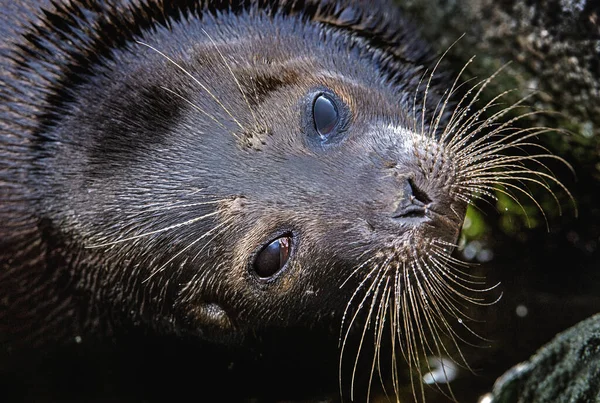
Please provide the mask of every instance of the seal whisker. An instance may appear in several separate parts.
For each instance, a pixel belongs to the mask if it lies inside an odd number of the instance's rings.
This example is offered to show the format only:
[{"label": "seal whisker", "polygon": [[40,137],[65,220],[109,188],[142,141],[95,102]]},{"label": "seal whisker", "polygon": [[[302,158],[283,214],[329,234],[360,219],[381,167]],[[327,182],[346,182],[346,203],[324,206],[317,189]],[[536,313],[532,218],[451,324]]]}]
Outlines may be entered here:
[{"label": "seal whisker", "polygon": [[[553,192],[549,185],[553,183],[561,188],[569,198],[573,204],[575,210],[577,213],[577,207],[571,194],[561,181],[558,180],[553,172],[542,160],[553,160],[563,162],[561,158],[546,154],[535,154],[533,155],[505,156],[498,155],[495,159],[482,161],[464,168],[466,174],[461,176],[460,183],[480,183],[482,178],[488,179],[499,176],[506,180],[511,175],[526,175],[530,178],[536,178],[543,182],[543,186],[548,192],[554,196]],[[525,165],[525,161],[539,166],[542,170],[535,170]]]},{"label": "seal whisker", "polygon": [[[425,350],[423,343],[424,333],[423,326],[421,322],[421,317],[422,311],[416,301],[418,292],[415,292],[418,282],[417,270],[415,268],[416,261],[411,261],[408,266],[411,270],[405,270],[405,303],[407,306],[406,322],[410,323],[409,331],[406,332],[408,337],[409,366],[413,367],[420,379],[422,372],[421,366],[422,355],[420,352]],[[425,393],[423,383],[419,382],[421,400],[425,401]],[[413,386],[413,395],[416,397],[414,386],[415,381],[411,377],[411,383]],[[409,273],[413,275],[409,279]]]},{"label": "seal whisker", "polygon": [[[484,303],[479,299],[471,298],[451,287],[449,287],[445,279],[438,276],[429,277],[424,276],[424,282],[426,282],[430,291],[434,291],[430,294],[431,300],[431,306],[435,307],[440,316],[444,316],[443,311],[454,318],[459,318],[463,321],[465,320],[476,321],[462,310],[467,308],[465,302],[471,304],[481,306],[489,306],[496,302],[488,303]],[[429,260],[434,268],[439,268],[440,264],[434,260]],[[458,335],[453,329],[451,333]],[[436,272],[430,270],[430,274]]]},{"label": "seal whisker", "polygon": [[[494,147],[499,144],[512,142],[516,138],[515,142],[523,142],[527,139],[548,132],[553,132],[567,135],[571,132],[560,128],[554,128],[542,126],[537,126],[529,128],[517,128],[514,123],[526,118],[535,117],[539,115],[550,115],[553,111],[543,110],[535,110],[520,114],[515,117],[503,122],[498,121],[503,115],[518,108],[530,110],[529,106],[519,104],[536,94],[530,94],[514,104],[499,111],[487,120],[481,122],[480,126],[475,130],[478,132],[490,127],[497,126],[467,146],[462,148],[462,153],[473,153],[469,150],[478,149],[484,149],[487,147]],[[494,137],[498,138],[494,141],[489,141]],[[521,134],[529,132],[531,134],[523,135]],[[508,135],[502,133],[509,131]],[[501,116],[495,117],[498,113]]]},{"label": "seal whisker", "polygon": [[[525,128],[516,130],[513,126],[502,124],[482,137],[474,141],[470,144],[457,151],[456,155],[461,160],[469,157],[477,157],[481,160],[481,156],[477,153],[480,151],[485,152],[489,150],[504,150],[525,143],[530,138],[535,137],[548,132],[561,132],[557,129],[544,127]],[[532,112],[520,115],[520,117],[528,117],[541,112]],[[489,141],[493,137],[497,137],[496,141]],[[484,142],[478,141],[485,137]]]},{"label": "seal whisker", "polygon": [[[482,213],[486,213],[477,205],[476,201],[480,201],[487,204],[494,209],[498,207],[491,202],[499,199],[492,191],[480,189],[472,189],[468,187],[457,187],[451,192],[458,200],[462,201],[472,208]],[[462,190],[470,196],[467,197],[456,192]]]},{"label": "seal whisker", "polygon": [[[419,378],[421,378],[422,372],[421,358],[425,354],[421,354],[420,350],[423,346],[423,327],[420,318],[422,312],[419,308],[416,302],[416,295],[414,289],[418,280],[414,262],[411,262],[405,270],[405,291],[404,293],[406,310],[405,314],[405,326],[409,325],[405,333],[407,338],[407,350],[409,354],[409,367],[413,368]],[[411,377],[411,386],[414,399],[419,401],[418,397],[420,394],[420,400],[425,401],[425,396],[424,385],[418,380],[419,390],[419,394],[417,394],[414,377]],[[409,274],[412,274],[411,278],[409,280]]]},{"label": "seal whisker", "polygon": [[[454,93],[451,88],[449,89],[445,89],[431,114],[431,120],[430,118],[429,128],[427,132],[427,137],[434,138],[438,128],[436,124],[443,116],[445,109],[447,103]],[[440,138],[439,143],[443,143]]]},{"label": "seal whisker", "polygon": [[509,181],[518,180],[522,178],[508,177],[504,178],[499,175],[492,172],[487,175],[482,174],[482,177],[470,179],[465,179],[461,182],[454,185],[459,188],[476,192],[485,192],[489,196],[493,192],[500,192],[511,198],[515,203],[519,204],[518,198],[507,188],[518,190],[522,193],[526,194],[529,198],[533,197],[528,190],[521,187]]},{"label": "seal whisker", "polygon": [[207,240],[202,248],[199,249],[197,253],[193,256],[192,260],[194,260],[198,259],[203,251],[210,245],[211,245],[212,241],[224,232],[228,230],[233,227],[234,221],[232,218],[228,223],[228,225],[224,226],[221,230],[215,233],[211,238]]},{"label": "seal whisker", "polygon": [[[453,357],[443,341],[443,336],[449,337],[463,366],[470,367],[460,348],[461,343],[474,345],[458,333],[445,317],[456,318],[469,333],[481,340],[485,340],[470,329],[464,322],[475,320],[464,312],[468,304],[486,306],[496,302],[487,303],[481,298],[473,296],[466,293],[486,293],[498,286],[473,288],[486,284],[481,281],[473,281],[478,278],[457,268],[471,265],[453,258],[443,246],[456,246],[441,240],[434,240],[432,250],[419,258],[417,252],[408,265],[403,265],[403,270],[396,269],[394,284],[394,303],[390,308],[390,323],[393,329],[392,354],[395,354],[396,338],[404,339],[406,343],[400,343],[400,348],[410,368],[413,368],[420,377],[423,373],[421,362],[431,372],[429,361],[422,361],[422,357],[429,355]],[[411,389],[416,400],[424,400],[425,392],[422,383],[411,378]],[[399,381],[397,368],[392,368],[392,379],[397,397],[399,389]],[[454,399],[452,388],[440,392]],[[402,326],[399,326],[399,313],[402,312]],[[401,272],[403,281],[399,282]],[[444,372],[446,378],[450,376]]]},{"label": "seal whisker", "polygon": [[[351,380],[351,400],[354,401],[354,387],[356,379],[356,375],[358,367],[358,363],[364,342],[367,330],[371,327],[372,320],[381,290],[387,288],[382,284],[387,284],[389,280],[389,277],[385,275],[385,269],[379,273],[380,280],[374,281],[373,285],[376,285],[371,297],[371,303],[364,324],[359,344],[357,349]],[[374,355],[367,391],[367,401],[369,400],[371,389],[371,382],[374,371],[374,366],[376,359],[376,352]],[[377,331],[377,327],[375,325],[375,331]]]},{"label": "seal whisker", "polygon": [[[498,198],[494,192],[498,189],[492,185],[485,185],[482,181],[475,184],[459,184],[455,185],[454,194],[458,195],[456,197],[467,202],[471,206],[477,208],[471,199],[484,201],[488,203],[491,207],[495,208],[496,206],[490,202],[493,201],[497,201]],[[462,191],[470,194],[470,198],[460,195],[456,192]]]},{"label": "seal whisker", "polygon": [[[434,134],[439,132],[442,122],[449,112],[447,111],[448,105],[461,88],[468,85],[477,78],[473,77],[462,82],[454,88],[454,83],[452,89],[449,93],[444,92],[444,102],[440,111],[436,109],[431,118],[430,131]],[[439,136],[438,144],[446,145],[448,141],[448,137],[452,134],[452,130],[448,130],[448,126],[444,123],[444,128]],[[462,113],[462,108],[454,106],[452,112],[453,114]],[[457,80],[462,73],[462,70],[457,77]]]},{"label": "seal whisker", "polygon": [[452,205],[451,204],[450,209],[455,216],[458,220],[462,220],[462,217],[460,213],[454,205]]},{"label": "seal whisker", "polygon": [[[432,334],[432,341],[437,344],[437,330],[438,322],[431,317],[432,313],[441,320],[445,319],[441,313],[436,303],[437,301],[436,289],[431,286],[431,279],[428,278],[422,265],[424,262],[423,258],[419,258],[412,266],[412,271],[414,275],[413,280],[414,284],[418,291],[413,294],[413,301],[415,309],[420,312],[414,316],[418,318],[417,323],[419,330],[419,341],[424,357],[427,353],[440,355],[439,346],[434,350],[425,334],[426,327],[430,330],[434,330],[436,333]],[[428,267],[426,263],[424,267]],[[434,309],[432,312],[432,306]]]},{"label": "seal whisker", "polygon": [[376,266],[375,269],[377,273],[371,284],[365,292],[365,293],[348,325],[347,329],[345,333],[340,353],[339,374],[340,387],[342,382],[342,369],[343,357],[346,344],[348,338],[352,327],[354,323],[357,319],[365,303],[369,298],[373,298],[369,312],[363,328],[352,372],[351,379],[351,390],[350,392],[351,400],[354,400],[354,390],[356,371],[358,359],[361,351],[365,335],[373,309],[375,297],[373,293],[375,290],[376,294],[379,290],[378,285],[385,277],[380,269],[380,266]]},{"label": "seal whisker", "polygon": [[391,363],[391,371],[392,385],[394,390],[395,396],[399,396],[400,390],[400,376],[397,364],[397,340],[400,345],[401,354],[403,354],[401,345],[400,334],[398,330],[401,323],[399,318],[400,312],[399,300],[400,286],[400,275],[399,264],[394,265],[393,283],[391,287],[391,292],[390,296],[391,302],[389,306],[390,324]]},{"label": "seal whisker", "polygon": [[[454,318],[459,319],[459,322],[464,323],[464,319],[473,320],[469,317],[452,302],[453,298],[449,300],[445,299],[453,294],[444,292],[437,286],[445,281],[440,281],[439,278],[422,275],[422,281],[417,283],[421,290],[420,296],[424,309],[424,313],[429,316],[428,325],[429,329],[436,329],[435,334],[439,340],[442,340],[437,330],[450,337],[462,358],[462,362],[468,367],[468,364],[460,352],[460,347],[456,341],[456,339],[466,342],[453,328],[448,322],[443,312],[445,312]],[[441,356],[442,351],[438,348],[441,344],[443,350],[447,355],[451,356],[442,342],[435,350],[430,350],[430,352]],[[419,261],[431,272],[427,263],[423,258]],[[437,317],[440,320],[435,320],[433,316]],[[439,322],[443,324],[443,327],[439,326]],[[465,305],[459,302],[463,306]]]},{"label": "seal whisker", "polygon": [[[435,116],[433,123],[432,135],[437,132],[440,124],[442,120],[447,107],[450,100],[456,92],[465,85],[466,85],[476,78],[471,78],[465,81],[458,84],[460,78],[463,74],[467,67],[472,63],[476,56],[472,56],[463,66],[456,76],[451,86],[448,94],[444,98],[443,105],[440,111],[432,115],[432,120]],[[442,145],[446,142],[446,138],[448,131],[444,130],[441,135],[439,141]]]},{"label": "seal whisker", "polygon": [[209,113],[185,97],[166,87],[161,86],[162,89],[178,97],[191,106],[191,107],[200,112],[212,120],[218,125],[223,128],[229,131],[234,136],[239,139],[239,135],[234,132],[230,130],[220,121],[212,114]]},{"label": "seal whisker", "polygon": [[[504,163],[509,162],[507,163],[530,161],[541,166],[544,171],[550,172],[552,175],[552,171],[541,161],[545,159],[553,159],[562,163],[565,162],[562,158],[549,154],[510,155],[495,154],[493,151],[484,158],[486,159],[480,159],[474,163],[469,165],[465,165],[464,168],[466,172],[487,171],[492,170],[499,166],[502,167]],[[535,144],[529,143],[524,143],[513,146],[520,149],[524,146],[531,146],[531,148],[535,148]],[[521,167],[535,172],[535,170],[528,168],[524,165],[520,164]],[[543,151],[543,147],[540,147]]]},{"label": "seal whisker", "polygon": [[[451,266],[453,270],[462,276],[466,279],[473,279],[470,281],[474,282],[483,283],[486,277],[473,274],[469,273],[464,270],[471,269],[478,264],[463,261],[453,257],[445,247],[450,246],[448,247],[457,248],[458,246],[451,245],[447,245],[438,240],[435,240],[431,242],[433,243],[432,253],[435,253],[437,258],[441,259],[445,263]],[[444,247],[440,246],[441,243]]]},{"label": "seal whisker", "polygon": [[[386,283],[384,290],[384,294],[381,299],[378,310],[376,328],[376,337],[374,341],[375,347],[371,373],[371,380],[374,373],[373,371],[376,365],[377,369],[380,384],[385,395],[389,398],[388,392],[383,377],[381,359],[381,347],[386,325],[391,294],[393,290],[393,286],[390,286],[390,281],[394,281],[392,276],[387,276]],[[367,395],[367,399],[370,395],[370,389]],[[371,385],[369,381],[369,390]],[[393,364],[396,361],[392,361]]]},{"label": "seal whisker", "polygon": [[[494,114],[482,120],[478,119],[489,109],[503,105],[499,100],[507,95],[516,91],[515,89],[510,89],[502,92],[493,98],[471,115],[467,114],[478,99],[472,99],[468,106],[461,108],[458,115],[460,118],[455,122],[450,123],[447,127],[447,131],[453,135],[452,139],[449,143],[449,147],[456,145],[459,149],[463,149],[465,145],[484,129],[496,124],[499,119],[507,113],[519,107],[525,107],[518,104],[513,104],[501,109]],[[486,134],[480,138],[473,140],[472,143],[480,143],[491,136]],[[489,83],[487,80],[479,83],[485,85]],[[466,117],[464,122],[461,120]]]},{"label": "seal whisker", "polygon": [[[432,80],[439,66],[444,58],[453,47],[461,40],[464,34],[458,38],[451,44],[447,48],[443,53],[438,59],[433,67],[428,79],[424,92],[421,110],[421,129],[420,133],[425,133],[425,123],[426,119],[425,116],[427,108],[427,101],[428,95]],[[431,134],[431,138],[433,138],[434,133],[430,132]],[[418,89],[420,85],[416,88]]]},{"label": "seal whisker", "polygon": [[[513,168],[520,168],[520,165],[508,164],[499,166],[505,170],[494,172],[481,171],[473,173],[472,179],[464,181],[468,183],[471,181],[476,182],[481,179],[488,180],[492,183],[499,184],[504,180],[516,180],[522,183],[527,182],[534,183],[546,189],[553,198],[558,206],[560,206],[560,203],[556,195],[545,181],[538,178],[551,180],[560,186],[562,185],[553,175],[540,172],[536,172],[526,169],[515,169]],[[528,174],[535,175],[534,177],[528,176],[524,176],[521,174]],[[558,207],[560,214],[562,210]]]},{"label": "seal whisker", "polygon": [[[405,340],[403,340],[403,333],[401,329],[404,325],[404,318],[403,313],[404,307],[400,304],[400,300],[402,292],[402,273],[399,265],[394,264],[393,282],[390,286],[390,300],[387,313],[390,318],[389,332],[391,348],[390,350],[391,366],[390,365],[392,385],[395,395],[399,397],[400,389],[401,375],[402,373],[398,365],[400,355],[407,364],[407,354],[405,350]],[[410,330],[404,329],[405,332]]]},{"label": "seal whisker", "polygon": [[[542,210],[541,207],[537,201],[528,191],[521,188],[509,182],[502,182],[498,181],[490,185],[487,184],[487,182],[476,183],[472,183],[467,186],[461,185],[457,187],[470,191],[484,191],[499,192],[505,195],[518,205],[521,210],[525,215],[529,223],[529,218],[525,208],[521,202],[518,199],[510,190],[504,188],[508,188],[517,190],[528,198],[533,201],[536,206],[539,210]],[[494,185],[503,185],[504,187],[499,187]],[[541,214],[544,214],[543,210]]]},{"label": "seal whisker", "polygon": [[[373,285],[381,274],[379,265],[375,265],[364,278],[355,290],[346,305],[342,317],[340,328],[339,344],[340,348],[339,376],[340,392],[342,389],[342,360],[347,340],[350,334],[351,329],[368,295]],[[348,313],[352,305],[352,303],[367,282],[371,280],[372,273],[377,273],[370,286],[365,293],[364,297],[357,307],[350,321],[347,326],[345,333],[344,331],[344,327]],[[363,266],[372,259],[370,259],[362,264],[360,265]]]},{"label": "seal whisker", "polygon": [[[468,135],[460,135],[461,140],[451,146],[451,152],[455,153],[460,160],[465,155],[475,155],[477,149],[491,147],[496,147],[498,144],[515,142],[515,144],[548,131],[561,132],[560,129],[541,127],[536,127],[517,130],[513,125],[520,120],[548,112],[544,111],[533,111],[521,114],[500,124],[491,131],[473,141],[468,146],[465,142],[484,129],[493,125],[499,119],[509,112],[517,108],[526,108],[521,103],[525,102],[532,94],[522,98],[514,104],[495,113],[491,117],[480,123],[480,125]],[[512,131],[507,135],[499,136],[495,142],[488,142],[491,138],[506,131]],[[521,136],[525,132],[532,132],[528,134]]]},{"label": "seal whisker", "polygon": [[163,212],[201,206],[213,205],[221,203],[231,199],[219,199],[215,200],[200,202],[186,203],[182,201],[163,203],[153,203],[146,206],[139,206],[140,210],[134,214],[137,216],[142,215],[146,213],[153,212]]},{"label": "seal whisker", "polygon": [[121,239],[114,241],[91,245],[85,247],[89,249],[94,248],[99,248],[113,245],[141,238],[179,228],[192,224],[213,216],[219,214],[218,210],[195,218],[160,229]]},{"label": "seal whisker", "polygon": [[201,28],[202,32],[207,36],[220,56],[225,66],[226,66],[235,82],[251,114],[256,125],[259,126],[257,118],[255,113],[249,102],[245,93],[239,81],[233,71],[231,67],[215,42],[205,29]]},{"label": "seal whisker", "polygon": [[[450,325],[447,321],[437,305],[438,297],[431,293],[432,289],[417,280],[417,286],[421,291],[417,293],[418,299],[415,303],[422,308],[419,316],[420,339],[423,356],[432,355],[440,357],[444,355],[452,356],[443,342],[440,331],[449,336],[464,361],[466,362],[452,333],[453,331]],[[430,374],[432,370],[429,360],[425,360],[427,370]],[[455,400],[453,393],[452,388],[448,387],[448,391],[451,397]],[[423,276],[423,281],[427,283],[429,280],[427,276]],[[425,335],[426,333],[431,335],[431,343]],[[438,388],[445,396],[449,395],[439,387]],[[422,379],[422,370],[419,373]],[[422,261],[421,262],[427,266],[426,262]],[[423,317],[423,322],[421,322],[421,316]],[[420,262],[416,263],[420,266]],[[444,371],[444,375],[447,377]]]},{"label": "seal whisker", "polygon": [[423,131],[423,125],[421,125],[420,132],[417,128],[418,120],[417,115],[419,111],[417,105],[418,96],[421,91],[421,87],[428,73],[428,69],[424,69],[426,70],[421,74],[413,96],[412,105],[412,114],[413,126],[411,131],[411,137],[415,138],[415,134]]},{"label": "seal whisker", "polygon": [[151,272],[151,273],[143,282],[143,283],[147,282],[153,278],[157,274],[164,270],[166,266],[186,251],[205,238],[220,228],[229,224],[230,224],[230,221],[223,221],[223,222],[215,226],[211,229],[207,231],[195,240],[189,243],[186,247],[182,248],[179,252],[174,255],[161,266],[155,270]]},{"label": "seal whisker", "polygon": [[[455,295],[468,302],[478,302],[482,299],[469,296],[455,288],[455,286],[467,292],[478,293],[486,293],[494,288],[477,289],[470,286],[475,285],[483,285],[486,283],[480,283],[474,284],[471,282],[463,280],[460,276],[456,275],[454,271],[434,259],[434,255],[430,257],[432,266],[439,270],[429,270],[430,275],[436,279],[441,287],[440,292],[445,292],[451,299]],[[466,281],[469,285],[465,285],[461,281]]]},{"label": "seal whisker", "polygon": [[243,126],[214,94],[192,74],[175,61],[173,59],[154,47],[150,45],[140,41],[135,41],[139,44],[147,47],[159,54],[189,77],[207,93],[214,99],[217,103],[231,118],[242,130],[245,130],[244,126]]},{"label": "seal whisker", "polygon": [[[549,174],[537,171],[533,171],[520,165],[510,164],[500,165],[498,167],[504,170],[488,172],[487,170],[475,171],[470,179],[462,181],[461,184],[466,185],[486,183],[491,185],[498,184],[503,180],[516,181],[526,186],[526,183],[534,183],[539,185],[549,193],[556,203],[559,215],[563,213],[557,196],[551,188],[549,183],[556,183],[561,189],[565,190],[565,194],[570,198],[574,206],[575,212],[577,212],[577,207],[573,200],[571,195],[561,182],[557,180],[551,172]],[[532,175],[530,176],[522,176],[524,175]]]},{"label": "seal whisker", "polygon": [[[392,329],[392,339],[398,338],[398,345],[401,353],[409,368],[415,368],[411,339],[414,334],[413,324],[410,318],[410,305],[407,298],[411,282],[407,282],[408,278],[408,272],[406,268],[406,263],[402,261],[402,265],[396,266],[396,280],[394,286],[394,309],[395,325]],[[397,382],[394,386],[397,394],[400,389],[400,382],[399,374],[397,371],[395,378]],[[417,396],[413,379],[411,378],[410,385],[413,396]]]},{"label": "seal whisker", "polygon": [[[397,266],[397,271],[394,296],[394,314],[396,324],[392,330],[393,338],[397,337],[399,341],[398,345],[401,353],[409,368],[415,368],[415,356],[413,353],[413,346],[412,339],[415,334],[411,318],[410,307],[408,296],[411,285],[408,281],[408,271],[404,261],[401,266]],[[414,382],[411,376],[410,386],[413,396],[417,396]],[[396,377],[397,383],[394,388],[398,391],[400,387],[399,381],[400,377]]]},{"label": "seal whisker", "polygon": [[459,279],[470,285],[481,285],[485,284],[485,276],[479,276],[466,272],[458,267],[467,268],[472,267],[474,264],[467,265],[463,262],[448,255],[446,251],[434,244],[431,254],[435,256],[435,260],[441,260],[441,268],[452,272],[452,279]]},{"label": "seal whisker", "polygon": [[[448,145],[451,151],[456,140],[462,140],[464,136],[455,129],[463,125],[462,121],[466,116],[471,107],[478,101],[480,96],[483,91],[496,76],[511,63],[507,63],[502,66],[486,79],[479,82],[466,92],[456,106],[451,116],[448,121],[448,123],[444,132],[447,133],[453,132],[453,136]],[[463,102],[467,100],[468,98],[470,102],[463,107]],[[493,103],[498,97],[503,96],[502,94],[489,101]],[[471,96],[472,91],[478,88],[475,94]],[[443,135],[445,139],[447,135]]]},{"label": "seal whisker", "polygon": [[[544,210],[535,197],[526,189],[506,180],[517,180],[528,181],[543,186],[543,182],[534,180],[536,179],[525,177],[517,177],[513,176],[509,177],[493,176],[491,178],[493,185],[500,185],[506,188],[515,190],[524,195],[535,204],[546,222],[549,231],[549,224]],[[516,197],[508,191],[498,187],[494,187],[494,191],[499,191],[511,197],[520,207],[525,215],[527,216],[527,212],[522,204],[517,202]],[[553,192],[550,192],[556,201],[558,203],[556,197]]]},{"label": "seal whisker", "polygon": [[[472,150],[480,148],[491,147],[497,146],[497,144],[506,143],[516,137],[519,141],[519,136],[522,132],[518,131],[516,127],[511,124],[505,124],[506,122],[491,120],[491,117],[485,120],[477,121],[478,126],[467,135],[466,132],[457,138],[465,141],[455,147],[455,151],[460,155],[475,155]],[[469,142],[475,135],[485,130],[483,129],[492,129],[480,136]],[[525,132],[538,130],[537,126],[532,128],[520,129]],[[518,116],[527,117],[524,113]],[[525,106],[520,106],[520,108],[525,108]]]},{"label": "seal whisker", "polygon": [[[541,161],[544,159],[551,159],[562,162],[560,158],[555,158],[554,156],[546,154],[537,154],[535,155],[507,156],[498,156],[497,160],[482,162],[465,168],[466,175],[461,175],[461,182],[467,182],[473,178],[482,177],[488,177],[496,175],[504,176],[515,174],[528,174],[532,177],[536,177],[541,180],[547,185],[552,182],[559,186],[569,195],[568,191],[556,177],[552,171]],[[525,162],[531,162],[540,166],[542,171],[532,169],[523,164]]]},{"label": "seal whisker", "polygon": [[361,264],[356,267],[347,277],[344,281],[339,287],[340,289],[344,287],[347,282],[358,272],[365,266],[376,258],[376,256],[373,256]]}]

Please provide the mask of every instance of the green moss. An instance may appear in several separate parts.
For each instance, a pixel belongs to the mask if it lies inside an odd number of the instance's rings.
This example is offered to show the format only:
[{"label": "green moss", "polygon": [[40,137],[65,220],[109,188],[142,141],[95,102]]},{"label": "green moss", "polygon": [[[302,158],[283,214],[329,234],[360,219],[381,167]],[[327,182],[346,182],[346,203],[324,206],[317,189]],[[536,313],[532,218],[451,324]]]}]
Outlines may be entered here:
[{"label": "green moss", "polygon": [[483,214],[477,209],[469,205],[462,228],[461,236],[467,241],[479,239],[485,234],[489,231],[489,229],[484,218]]}]

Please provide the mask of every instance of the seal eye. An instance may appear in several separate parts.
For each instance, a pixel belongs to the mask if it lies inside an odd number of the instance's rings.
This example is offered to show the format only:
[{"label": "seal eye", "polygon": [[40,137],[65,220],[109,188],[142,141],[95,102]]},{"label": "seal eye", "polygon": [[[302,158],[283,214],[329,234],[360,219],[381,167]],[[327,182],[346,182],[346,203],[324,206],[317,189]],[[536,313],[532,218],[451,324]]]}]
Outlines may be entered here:
[{"label": "seal eye", "polygon": [[259,277],[264,279],[272,276],[282,269],[287,262],[290,255],[291,245],[291,236],[283,236],[271,242],[260,251],[257,256],[253,266],[254,270]]},{"label": "seal eye", "polygon": [[334,130],[340,119],[338,110],[333,99],[325,94],[320,94],[315,100],[313,107],[313,117],[316,130],[322,138],[326,138]]}]

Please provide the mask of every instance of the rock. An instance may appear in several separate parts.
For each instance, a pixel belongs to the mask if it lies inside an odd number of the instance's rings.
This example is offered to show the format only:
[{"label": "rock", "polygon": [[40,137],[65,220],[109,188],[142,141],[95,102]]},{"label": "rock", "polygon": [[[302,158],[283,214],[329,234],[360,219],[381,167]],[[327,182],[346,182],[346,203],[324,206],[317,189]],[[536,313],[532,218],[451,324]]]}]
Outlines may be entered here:
[{"label": "rock", "polygon": [[600,402],[600,313],[580,323],[560,334],[542,348],[526,362],[517,365],[500,377],[493,388],[492,397],[492,403],[541,402]]}]

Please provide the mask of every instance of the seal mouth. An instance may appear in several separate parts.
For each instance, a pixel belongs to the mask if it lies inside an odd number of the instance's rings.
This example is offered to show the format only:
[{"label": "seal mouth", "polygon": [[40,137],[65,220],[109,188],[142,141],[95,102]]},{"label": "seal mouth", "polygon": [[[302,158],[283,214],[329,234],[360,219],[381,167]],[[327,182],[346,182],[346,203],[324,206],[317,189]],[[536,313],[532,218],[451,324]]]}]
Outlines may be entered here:
[{"label": "seal mouth", "polygon": [[413,205],[415,204],[399,208],[393,213],[392,218],[425,218],[427,214],[428,209],[426,205]]}]

